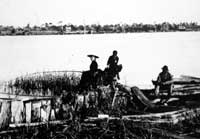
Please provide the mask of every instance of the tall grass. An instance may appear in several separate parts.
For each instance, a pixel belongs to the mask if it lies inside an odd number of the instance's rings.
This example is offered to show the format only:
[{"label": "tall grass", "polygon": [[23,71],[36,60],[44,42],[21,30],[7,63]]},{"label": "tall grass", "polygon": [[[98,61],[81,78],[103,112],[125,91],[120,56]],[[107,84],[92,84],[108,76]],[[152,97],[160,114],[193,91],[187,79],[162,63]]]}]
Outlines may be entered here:
[{"label": "tall grass", "polygon": [[65,71],[61,72],[57,72],[53,71],[55,72],[44,72],[32,74],[15,78],[14,80],[10,81],[8,86],[11,91],[11,93],[16,94],[36,95],[60,95],[64,90],[67,91],[75,91],[79,88],[78,87],[80,81],[80,77],[81,73],[77,72],[72,72],[74,71],[69,72]]}]

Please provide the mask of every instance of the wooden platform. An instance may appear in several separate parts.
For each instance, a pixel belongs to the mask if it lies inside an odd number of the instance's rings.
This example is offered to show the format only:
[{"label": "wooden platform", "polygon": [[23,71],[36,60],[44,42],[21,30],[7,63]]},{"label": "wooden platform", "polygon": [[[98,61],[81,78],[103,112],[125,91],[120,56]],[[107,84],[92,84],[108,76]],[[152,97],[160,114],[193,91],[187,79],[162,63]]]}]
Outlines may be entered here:
[{"label": "wooden platform", "polygon": [[185,108],[174,111],[159,113],[150,113],[139,115],[127,115],[120,117],[122,118],[116,117],[108,117],[104,118],[94,117],[90,117],[84,121],[89,122],[93,122],[100,121],[111,120],[109,121],[116,120],[120,120],[129,121],[133,123],[150,124],[154,125],[157,124],[157,125],[161,124],[165,124],[174,125],[185,120],[189,120],[194,118],[200,116],[200,107],[198,108],[192,108],[194,109]]},{"label": "wooden platform", "polygon": [[133,122],[147,123],[156,124],[166,123],[167,124],[177,124],[177,123],[185,120],[194,118],[200,116],[200,108],[195,108],[191,109],[183,108],[183,109],[175,111],[159,113],[152,113],[141,115],[137,115],[123,116],[124,121],[125,120],[129,120]]}]

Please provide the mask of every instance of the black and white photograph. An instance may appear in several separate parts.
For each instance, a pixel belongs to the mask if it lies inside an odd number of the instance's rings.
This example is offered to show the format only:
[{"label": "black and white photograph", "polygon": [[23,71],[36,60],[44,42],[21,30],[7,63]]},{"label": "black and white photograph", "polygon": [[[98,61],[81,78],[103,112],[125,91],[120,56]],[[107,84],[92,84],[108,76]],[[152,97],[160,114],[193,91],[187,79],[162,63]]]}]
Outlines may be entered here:
[{"label": "black and white photograph", "polygon": [[200,17],[200,0],[195,0],[0,0],[0,139],[200,139],[200,134]]}]

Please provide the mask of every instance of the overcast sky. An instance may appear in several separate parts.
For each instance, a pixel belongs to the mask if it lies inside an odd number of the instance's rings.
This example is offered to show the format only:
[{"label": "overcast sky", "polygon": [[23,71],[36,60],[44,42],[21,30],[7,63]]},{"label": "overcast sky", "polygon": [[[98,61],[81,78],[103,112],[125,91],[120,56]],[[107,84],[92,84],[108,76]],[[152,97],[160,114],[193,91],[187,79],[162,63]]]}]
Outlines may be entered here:
[{"label": "overcast sky", "polygon": [[64,23],[81,24],[87,24],[98,23],[102,24],[123,23],[134,23],[132,22],[141,23],[139,22],[148,23],[159,23],[164,21],[173,22],[186,22],[194,21],[200,23],[200,0],[0,0],[0,24],[3,25],[23,26],[29,23],[32,25],[40,25],[46,22],[51,22],[55,24],[62,20]]}]

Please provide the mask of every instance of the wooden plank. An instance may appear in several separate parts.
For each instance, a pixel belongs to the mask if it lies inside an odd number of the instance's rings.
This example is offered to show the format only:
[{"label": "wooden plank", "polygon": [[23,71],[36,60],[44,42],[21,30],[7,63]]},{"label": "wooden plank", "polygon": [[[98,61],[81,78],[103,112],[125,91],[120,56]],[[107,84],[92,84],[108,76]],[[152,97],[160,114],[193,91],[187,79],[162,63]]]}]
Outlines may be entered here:
[{"label": "wooden plank", "polygon": [[172,115],[178,113],[183,112],[186,110],[184,109],[180,110],[168,112],[158,113],[151,113],[140,115],[133,115],[123,116],[123,118],[134,118],[132,119],[136,118],[134,119],[138,118],[142,118],[153,117],[160,118],[167,115]]},{"label": "wooden plank", "polygon": [[171,137],[175,139],[198,139],[196,138],[185,135],[178,135],[180,134],[170,132],[166,130],[155,128],[151,128],[153,129],[149,129],[150,132],[155,133],[159,135],[167,137]]},{"label": "wooden plank", "polygon": [[122,116],[123,120],[129,120],[133,122],[150,123],[154,124],[158,123],[157,124],[163,123],[167,123],[171,124],[169,123],[175,124],[179,122],[184,120],[189,119],[196,117],[200,115],[200,108],[195,108],[197,109],[186,109],[177,111],[161,113],[155,113],[151,114],[153,113],[142,115],[138,115]]},{"label": "wooden plank", "polygon": [[[18,130],[6,130],[4,131],[0,131],[0,135],[11,134],[12,133],[18,132]],[[0,137],[1,137],[2,136],[0,136]]]},{"label": "wooden plank", "polygon": [[9,124],[11,117],[11,101],[0,100],[0,130],[8,127],[9,125]]},{"label": "wooden plank", "polygon": [[0,92],[0,99],[2,99],[15,100],[22,101],[20,100],[25,101],[36,99],[36,100],[41,99],[50,99],[53,97],[51,96],[40,96],[26,95],[17,95],[13,94],[5,93]]},{"label": "wooden plank", "polygon": [[173,92],[178,91],[176,92],[181,91],[189,91],[193,90],[200,91],[200,86],[195,86],[191,87],[183,87],[175,88],[174,87]]},{"label": "wooden plank", "polygon": [[23,127],[37,126],[41,125],[50,124],[55,124],[53,125],[59,124],[63,124],[67,121],[62,121],[58,120],[56,121],[42,122],[29,123],[25,123],[11,124],[9,126],[10,128]]},{"label": "wooden plank", "polygon": [[199,80],[200,82],[200,78],[198,77],[191,76],[187,75],[181,75],[182,78],[193,80]]}]

